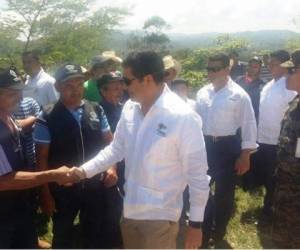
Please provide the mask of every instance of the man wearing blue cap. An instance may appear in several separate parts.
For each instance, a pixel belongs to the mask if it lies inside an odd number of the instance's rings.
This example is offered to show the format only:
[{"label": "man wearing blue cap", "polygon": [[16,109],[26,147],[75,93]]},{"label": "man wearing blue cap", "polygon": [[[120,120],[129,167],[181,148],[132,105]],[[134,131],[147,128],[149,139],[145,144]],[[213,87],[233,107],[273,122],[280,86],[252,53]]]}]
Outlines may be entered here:
[{"label": "man wearing blue cap", "polygon": [[[77,166],[87,161],[97,154],[102,147],[109,143],[112,139],[112,135],[103,110],[98,104],[89,102],[83,99],[84,87],[84,75],[80,66],[72,64],[66,64],[59,68],[55,75],[56,82],[55,86],[60,95],[60,99],[56,104],[46,107],[43,113],[37,121],[34,133],[34,139],[37,145],[37,164],[40,169],[54,169],[62,165]],[[117,180],[117,176],[114,168],[110,168],[109,170],[96,176],[95,178],[70,186],[60,187],[56,185],[46,186],[43,187],[41,198],[43,210],[48,214],[53,216],[53,248],[73,248],[74,220],[80,211],[80,219],[82,246],[84,248],[100,248],[102,239],[98,237],[100,229],[99,224],[102,218],[98,211],[100,210],[102,205],[103,185],[111,186],[115,184]]]},{"label": "man wearing blue cap", "polygon": [[24,158],[20,134],[20,130],[14,121],[11,115],[21,98],[24,86],[14,70],[9,69],[0,73],[0,168],[0,248],[37,248],[37,239],[36,228],[34,220],[35,209],[33,201],[34,197],[33,192],[29,188],[35,187],[42,184],[55,181],[61,184],[76,180],[69,175],[69,168],[63,168],[41,172],[26,172],[27,169]]}]

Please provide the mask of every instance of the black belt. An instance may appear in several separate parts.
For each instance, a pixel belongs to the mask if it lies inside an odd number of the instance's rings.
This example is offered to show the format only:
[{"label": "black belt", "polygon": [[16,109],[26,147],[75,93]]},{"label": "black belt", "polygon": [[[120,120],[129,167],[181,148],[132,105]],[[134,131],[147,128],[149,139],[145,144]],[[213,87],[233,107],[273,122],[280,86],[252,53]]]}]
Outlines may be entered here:
[{"label": "black belt", "polygon": [[216,136],[206,135],[204,136],[205,140],[209,140],[213,142],[214,143],[218,142],[223,141],[234,139],[235,139],[239,136],[235,135],[223,136]]}]

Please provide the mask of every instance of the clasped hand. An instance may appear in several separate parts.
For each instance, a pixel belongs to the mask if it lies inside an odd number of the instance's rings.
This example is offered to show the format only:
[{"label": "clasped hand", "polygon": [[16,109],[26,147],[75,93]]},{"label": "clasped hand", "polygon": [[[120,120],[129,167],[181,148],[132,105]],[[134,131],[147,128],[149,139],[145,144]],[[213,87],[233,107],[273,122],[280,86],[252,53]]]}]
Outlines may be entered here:
[{"label": "clasped hand", "polygon": [[55,182],[59,184],[60,185],[70,186],[71,185],[78,182],[86,177],[84,171],[80,168],[74,167],[70,168],[66,166],[63,166],[54,170],[53,171],[55,178]]}]

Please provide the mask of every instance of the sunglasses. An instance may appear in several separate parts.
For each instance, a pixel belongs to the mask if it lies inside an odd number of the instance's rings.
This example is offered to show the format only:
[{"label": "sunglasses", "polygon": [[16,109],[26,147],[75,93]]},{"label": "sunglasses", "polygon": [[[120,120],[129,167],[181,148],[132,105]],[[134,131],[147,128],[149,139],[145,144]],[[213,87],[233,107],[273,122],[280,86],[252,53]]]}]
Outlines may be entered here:
[{"label": "sunglasses", "polygon": [[130,78],[123,77],[123,80],[126,85],[126,86],[130,86],[132,82],[132,81],[136,80],[136,78],[128,79]]},{"label": "sunglasses", "polygon": [[207,72],[211,72],[215,73],[220,71],[225,68],[223,67],[208,67],[206,68]]}]

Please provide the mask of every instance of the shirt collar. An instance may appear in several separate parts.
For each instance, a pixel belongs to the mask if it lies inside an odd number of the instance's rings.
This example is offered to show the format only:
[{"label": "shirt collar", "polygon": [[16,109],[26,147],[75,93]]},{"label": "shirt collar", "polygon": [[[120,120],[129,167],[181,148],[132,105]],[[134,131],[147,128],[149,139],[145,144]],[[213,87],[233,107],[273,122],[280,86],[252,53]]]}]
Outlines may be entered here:
[{"label": "shirt collar", "polygon": [[41,67],[40,71],[33,77],[29,76],[29,80],[31,81],[35,81],[41,77],[41,76],[44,72],[43,68]]},{"label": "shirt collar", "polygon": [[215,93],[220,93],[218,92],[223,91],[230,88],[231,86],[232,88],[233,83],[234,83],[231,77],[229,75],[227,82],[224,86],[225,87],[223,87],[216,92],[215,91],[213,84],[211,82],[211,91],[213,91]]},{"label": "shirt collar", "polygon": [[[170,89],[166,83],[163,83],[164,85],[163,91],[151,107],[150,109],[154,108],[152,107],[163,108],[169,108],[168,101],[166,101],[166,98],[171,95],[169,94],[173,94],[175,95]],[[141,104],[135,101],[133,101],[131,100],[132,103],[140,109],[141,109]]]},{"label": "shirt collar", "polygon": [[162,108],[167,108],[169,107],[168,103],[169,104],[167,100],[169,95],[174,93],[170,90],[170,89],[166,83],[164,83],[164,87],[162,92],[153,105],[153,107]]}]

